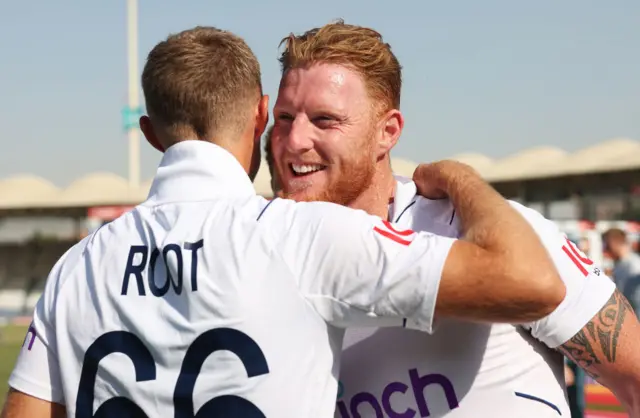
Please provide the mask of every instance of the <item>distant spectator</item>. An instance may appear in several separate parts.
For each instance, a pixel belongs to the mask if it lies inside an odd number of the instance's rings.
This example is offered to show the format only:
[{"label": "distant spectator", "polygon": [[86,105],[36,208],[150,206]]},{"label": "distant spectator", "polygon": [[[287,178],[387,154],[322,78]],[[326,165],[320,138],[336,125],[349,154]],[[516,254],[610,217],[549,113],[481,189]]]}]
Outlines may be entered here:
[{"label": "distant spectator", "polygon": [[571,418],[584,418],[585,404],[584,380],[585,376],[585,372],[573,362],[570,360],[565,358],[565,381],[567,388],[567,393],[571,414]]},{"label": "distant spectator", "polygon": [[631,244],[628,240],[625,231],[615,228],[607,231],[603,236],[604,249],[610,254],[614,261],[613,278],[620,292],[624,294],[636,310],[637,314],[640,307],[640,255],[634,252]]}]

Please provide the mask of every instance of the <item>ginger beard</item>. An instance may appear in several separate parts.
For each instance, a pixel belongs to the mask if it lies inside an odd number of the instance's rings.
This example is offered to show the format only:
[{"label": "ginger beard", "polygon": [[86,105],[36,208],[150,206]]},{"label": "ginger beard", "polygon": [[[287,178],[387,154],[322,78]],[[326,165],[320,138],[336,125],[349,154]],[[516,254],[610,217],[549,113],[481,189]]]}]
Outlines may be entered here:
[{"label": "ginger beard", "polygon": [[277,181],[283,176],[278,172],[281,168],[276,165],[274,172],[276,179],[274,183],[279,185],[281,189],[280,193],[282,197],[298,201],[323,201],[348,206],[367,190],[372,185],[376,167],[376,158],[373,151],[373,128],[361,144],[353,147],[350,152],[349,159],[336,163],[327,163],[327,170],[331,172],[328,181],[323,184],[316,184],[311,180],[303,185],[299,184],[293,187],[285,182]]},{"label": "ginger beard", "polygon": [[344,205],[352,205],[372,184],[376,171],[378,158],[376,153],[380,126],[377,112],[364,79],[357,71],[339,64],[327,63],[319,63],[290,69],[283,74],[274,110],[274,123],[271,149],[277,174],[276,183],[281,184],[283,196],[297,201],[326,201]]}]

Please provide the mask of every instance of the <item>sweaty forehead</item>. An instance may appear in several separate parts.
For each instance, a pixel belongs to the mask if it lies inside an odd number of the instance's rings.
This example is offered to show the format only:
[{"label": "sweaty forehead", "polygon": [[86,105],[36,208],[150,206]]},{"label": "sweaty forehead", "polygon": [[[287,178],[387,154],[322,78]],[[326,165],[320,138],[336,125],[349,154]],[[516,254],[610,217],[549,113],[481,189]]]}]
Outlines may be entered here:
[{"label": "sweaty forehead", "polygon": [[358,73],[346,67],[333,64],[315,64],[309,67],[292,69],[286,72],[281,82],[278,99],[278,104],[300,108],[327,107],[337,110],[342,110],[365,101],[368,97],[364,82]]}]

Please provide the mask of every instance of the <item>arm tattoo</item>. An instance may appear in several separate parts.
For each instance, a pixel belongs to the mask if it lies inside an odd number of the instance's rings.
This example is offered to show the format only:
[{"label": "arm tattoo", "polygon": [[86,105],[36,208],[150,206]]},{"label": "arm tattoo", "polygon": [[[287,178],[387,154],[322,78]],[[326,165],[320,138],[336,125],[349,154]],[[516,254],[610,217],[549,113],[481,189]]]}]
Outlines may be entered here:
[{"label": "arm tattoo", "polygon": [[595,317],[587,325],[565,344],[558,349],[595,378],[599,378],[594,366],[606,363],[615,363],[619,336],[627,314],[634,311],[624,296],[616,291]]}]

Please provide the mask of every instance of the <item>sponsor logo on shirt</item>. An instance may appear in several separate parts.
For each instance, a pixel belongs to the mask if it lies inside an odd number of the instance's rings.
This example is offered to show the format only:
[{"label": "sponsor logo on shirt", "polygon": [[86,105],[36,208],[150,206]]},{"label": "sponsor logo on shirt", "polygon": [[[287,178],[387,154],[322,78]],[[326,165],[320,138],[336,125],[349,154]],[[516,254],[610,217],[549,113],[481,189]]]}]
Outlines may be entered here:
[{"label": "sponsor logo on shirt", "polygon": [[37,336],[35,328],[32,321],[29,327],[22,346],[23,348],[27,343],[27,351],[31,351],[32,348],[36,337]]},{"label": "sponsor logo on shirt", "polygon": [[[382,418],[386,417],[395,418],[407,418],[428,417],[432,415],[424,392],[427,387],[438,386],[442,388],[442,393],[451,411],[460,405],[452,383],[447,377],[441,374],[428,374],[421,376],[416,368],[408,370],[409,384],[401,382],[392,382],[386,385],[381,393],[375,394],[368,392],[360,392],[348,398],[344,398],[344,387],[341,381],[339,385],[338,392],[338,400],[336,406],[336,418],[352,418],[371,417]],[[412,398],[416,403],[412,402],[404,410],[396,405],[398,401],[402,396]]]}]

